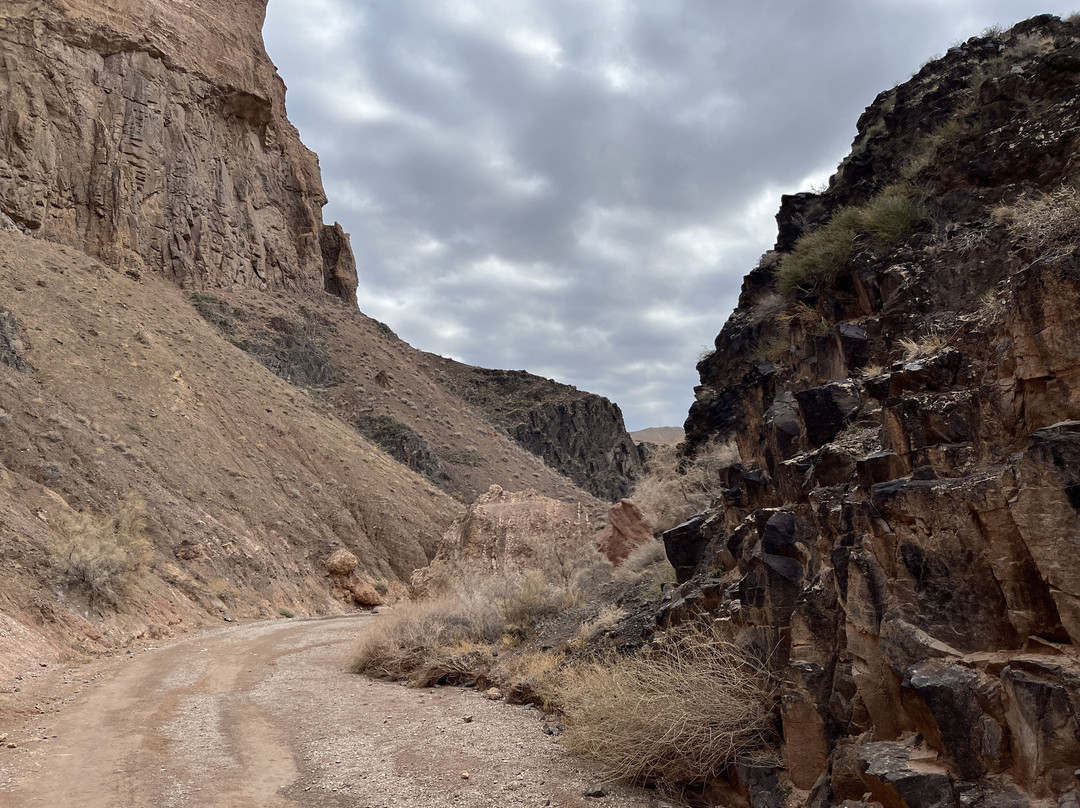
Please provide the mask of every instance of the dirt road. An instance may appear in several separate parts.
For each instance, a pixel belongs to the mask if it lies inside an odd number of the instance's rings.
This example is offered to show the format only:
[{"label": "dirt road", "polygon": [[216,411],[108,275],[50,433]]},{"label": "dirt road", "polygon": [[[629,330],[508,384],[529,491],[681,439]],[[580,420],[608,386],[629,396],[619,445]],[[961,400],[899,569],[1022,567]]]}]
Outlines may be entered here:
[{"label": "dirt road", "polygon": [[489,700],[474,691],[451,687],[420,691],[345,673],[350,646],[371,616],[322,620],[264,622],[220,630],[110,663],[101,674],[58,712],[35,716],[14,727],[0,725],[16,748],[0,743],[0,807],[5,808],[294,808],[405,808],[549,806],[615,808],[657,805],[648,791],[613,788],[600,800],[581,796],[598,778],[541,729],[545,719],[536,711]]}]

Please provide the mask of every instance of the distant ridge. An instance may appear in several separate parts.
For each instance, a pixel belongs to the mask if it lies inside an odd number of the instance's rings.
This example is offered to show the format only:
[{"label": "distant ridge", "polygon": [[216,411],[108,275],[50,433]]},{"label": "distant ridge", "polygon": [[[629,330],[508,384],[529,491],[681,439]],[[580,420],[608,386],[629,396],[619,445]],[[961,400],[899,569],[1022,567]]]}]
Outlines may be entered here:
[{"label": "distant ridge", "polygon": [[661,427],[652,427],[628,433],[636,443],[650,443],[660,445],[677,445],[684,440],[685,434],[682,427],[665,426]]}]

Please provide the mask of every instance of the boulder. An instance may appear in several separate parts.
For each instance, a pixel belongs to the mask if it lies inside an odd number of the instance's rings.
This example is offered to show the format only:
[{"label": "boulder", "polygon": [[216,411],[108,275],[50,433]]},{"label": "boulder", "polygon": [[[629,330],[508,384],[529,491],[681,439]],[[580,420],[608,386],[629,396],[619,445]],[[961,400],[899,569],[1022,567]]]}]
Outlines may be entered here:
[{"label": "boulder", "polygon": [[336,551],[329,557],[325,563],[325,568],[330,575],[343,577],[351,575],[357,568],[359,563],[357,558],[353,553],[343,548]]},{"label": "boulder", "polygon": [[601,531],[597,539],[598,549],[613,563],[618,565],[636,548],[654,540],[652,529],[639,508],[632,501],[624,499],[610,507],[608,511],[608,526]]}]

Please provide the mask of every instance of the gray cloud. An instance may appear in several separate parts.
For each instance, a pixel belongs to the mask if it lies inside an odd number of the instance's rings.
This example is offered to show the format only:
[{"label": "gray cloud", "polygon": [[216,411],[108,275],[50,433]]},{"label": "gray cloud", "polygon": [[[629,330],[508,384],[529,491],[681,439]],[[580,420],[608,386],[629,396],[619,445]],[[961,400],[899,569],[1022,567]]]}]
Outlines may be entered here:
[{"label": "gray cloud", "polygon": [[270,0],[265,32],[267,46],[289,88],[289,115],[320,158],[330,202],[325,213],[351,232],[360,275],[359,308],[388,323],[414,346],[483,366],[528,369],[610,397],[622,406],[630,428],[681,423],[692,398],[697,355],[714,337],[735,303],[741,277],[773,243],[779,195],[825,179],[848,149],[858,115],[877,93],[904,79],[931,57],[991,24],[1007,25],[1036,13],[1072,10],[1016,0],[671,0],[663,3],[640,0]]}]

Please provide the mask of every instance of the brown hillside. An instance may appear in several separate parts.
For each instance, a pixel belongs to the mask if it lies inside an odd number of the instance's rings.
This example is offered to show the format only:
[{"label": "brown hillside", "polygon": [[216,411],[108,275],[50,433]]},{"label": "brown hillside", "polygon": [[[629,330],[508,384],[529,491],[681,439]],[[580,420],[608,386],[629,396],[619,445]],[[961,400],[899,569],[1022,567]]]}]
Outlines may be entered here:
[{"label": "brown hillside", "polygon": [[[147,633],[150,637],[200,623],[207,615],[272,616],[282,607],[312,613],[344,608],[330,599],[323,563],[339,547],[356,554],[364,579],[392,583],[427,563],[441,534],[461,507],[423,478],[397,464],[329,412],[325,404],[281,380],[223,338],[195,312],[184,293],[155,275],[135,280],[71,250],[8,231],[0,233],[0,283],[6,291],[3,303],[19,327],[5,329],[8,360],[0,369],[2,515],[4,564],[0,573],[0,611],[54,638],[81,636],[89,647]],[[80,587],[60,579],[49,553],[67,509],[110,513],[129,492],[148,502],[148,531],[154,546],[153,562],[117,606],[89,602]]]},{"label": "brown hillside", "polygon": [[300,300],[243,290],[190,296],[195,307],[227,337],[283,378],[310,389],[313,395],[341,419],[381,445],[390,454],[463,502],[470,502],[495,483],[509,490],[533,489],[549,497],[584,504],[595,519],[602,519],[606,507],[526,450],[439,380],[440,358],[416,350],[398,338],[388,327],[327,296]]}]

